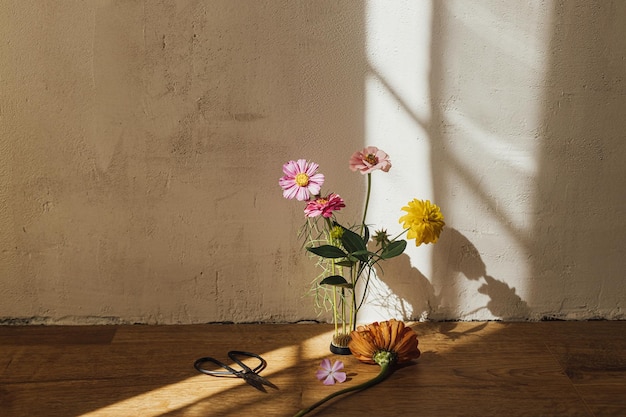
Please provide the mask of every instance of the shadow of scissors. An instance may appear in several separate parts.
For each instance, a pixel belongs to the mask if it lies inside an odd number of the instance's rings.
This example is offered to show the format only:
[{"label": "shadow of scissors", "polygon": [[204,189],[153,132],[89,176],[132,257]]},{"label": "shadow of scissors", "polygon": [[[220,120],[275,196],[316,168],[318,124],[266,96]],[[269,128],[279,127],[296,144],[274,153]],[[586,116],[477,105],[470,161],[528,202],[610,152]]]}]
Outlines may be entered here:
[{"label": "shadow of scissors", "polygon": [[[259,355],[253,353],[242,351],[230,351],[227,356],[242,369],[238,370],[212,357],[204,357],[196,360],[194,364],[195,369],[204,374],[217,377],[236,377],[244,379],[246,382],[260,391],[267,392],[264,386],[268,386],[275,389],[279,388],[258,373],[267,367],[267,362]],[[240,359],[242,357],[248,357],[258,359],[259,363],[255,368],[251,368]],[[209,370],[202,366],[207,363],[212,363],[224,369],[225,370]]]}]

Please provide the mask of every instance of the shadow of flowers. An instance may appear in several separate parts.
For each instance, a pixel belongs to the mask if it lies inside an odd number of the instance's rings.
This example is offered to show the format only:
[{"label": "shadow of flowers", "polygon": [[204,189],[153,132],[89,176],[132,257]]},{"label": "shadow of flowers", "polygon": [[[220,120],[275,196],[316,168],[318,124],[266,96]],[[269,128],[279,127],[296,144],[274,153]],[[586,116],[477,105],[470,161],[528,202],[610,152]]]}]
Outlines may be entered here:
[{"label": "shadow of flowers", "polygon": [[430,280],[417,268],[412,266],[410,257],[404,254],[385,263],[384,268],[377,268],[377,276],[387,289],[372,284],[372,294],[368,303],[387,310],[387,314],[395,315],[406,320],[459,320],[459,315],[455,304],[459,304],[461,278],[482,283],[476,292],[488,296],[489,300],[486,304],[464,314],[470,316],[486,308],[495,319],[508,320],[521,320],[529,317],[530,309],[527,303],[516,293],[516,289],[505,282],[487,274],[487,268],[476,246],[465,236],[456,229],[447,227],[442,234],[434,252],[434,276],[438,278],[437,285],[439,292]]}]

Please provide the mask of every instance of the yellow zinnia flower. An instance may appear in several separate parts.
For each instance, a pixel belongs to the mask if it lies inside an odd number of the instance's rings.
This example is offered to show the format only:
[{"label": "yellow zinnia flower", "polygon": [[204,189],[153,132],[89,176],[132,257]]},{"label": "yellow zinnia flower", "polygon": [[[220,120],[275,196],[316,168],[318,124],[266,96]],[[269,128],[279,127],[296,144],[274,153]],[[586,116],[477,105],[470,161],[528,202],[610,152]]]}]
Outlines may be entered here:
[{"label": "yellow zinnia flower", "polygon": [[403,228],[408,230],[407,239],[415,239],[416,246],[426,243],[436,243],[442,230],[445,225],[444,218],[439,207],[428,200],[422,200],[414,199],[401,209],[408,213],[400,218],[398,222],[403,223]]}]

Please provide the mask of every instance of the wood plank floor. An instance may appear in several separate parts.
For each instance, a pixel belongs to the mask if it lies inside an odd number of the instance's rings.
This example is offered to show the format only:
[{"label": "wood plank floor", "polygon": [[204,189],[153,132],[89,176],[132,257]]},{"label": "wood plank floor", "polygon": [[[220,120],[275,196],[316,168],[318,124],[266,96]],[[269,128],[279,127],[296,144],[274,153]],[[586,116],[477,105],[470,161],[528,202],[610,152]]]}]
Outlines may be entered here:
[{"label": "wood plank floor", "polygon": [[[361,364],[352,357],[331,355],[327,349],[332,326],[323,324],[221,325],[179,326],[100,326],[76,327],[10,326],[0,327],[0,417],[60,417],[290,416],[333,391],[360,383],[378,374],[378,366]],[[397,370],[384,382],[366,391],[335,399],[310,414],[318,416],[434,416],[438,417],[457,416],[626,416],[626,322],[619,321],[518,323],[480,322],[412,323],[418,334],[422,356],[411,364]],[[269,363],[263,374],[280,389],[262,393],[239,379],[211,377],[197,373],[192,366],[195,359],[209,355],[225,360],[227,350],[257,351]],[[340,385],[324,386],[313,376],[322,358],[343,359],[349,380]]]}]

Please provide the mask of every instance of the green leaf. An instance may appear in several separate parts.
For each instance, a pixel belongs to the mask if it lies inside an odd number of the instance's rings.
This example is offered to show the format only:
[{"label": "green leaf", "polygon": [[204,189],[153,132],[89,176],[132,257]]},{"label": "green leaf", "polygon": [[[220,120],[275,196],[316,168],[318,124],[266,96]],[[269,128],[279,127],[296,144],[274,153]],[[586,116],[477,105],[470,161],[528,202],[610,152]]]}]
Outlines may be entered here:
[{"label": "green leaf", "polygon": [[381,259],[389,259],[401,255],[404,251],[408,243],[404,240],[400,240],[392,242],[386,246],[383,250],[380,255]]},{"label": "green leaf", "polygon": [[347,288],[352,288],[352,285],[343,277],[338,275],[335,275],[324,278],[320,283],[320,285],[326,285],[337,286]]},{"label": "green leaf", "polygon": [[350,255],[364,261],[369,257],[377,256],[376,255],[376,254],[367,250],[357,250],[359,251],[352,252],[348,255]]},{"label": "green leaf", "polygon": [[[343,230],[343,234],[341,237],[341,242],[346,249],[349,253],[353,253],[363,251],[367,251],[367,246],[364,244],[368,243],[364,241],[362,237],[355,233],[351,230],[344,228]],[[360,256],[356,256],[361,260],[364,261]]]},{"label": "green leaf", "polygon": [[364,233],[363,240],[366,244],[368,242],[370,238],[370,234],[369,229],[365,224],[364,227]]},{"label": "green leaf", "polygon": [[352,268],[356,263],[356,261],[352,261],[348,259],[345,260],[337,261],[336,260],[335,265],[339,266]]},{"label": "green leaf", "polygon": [[329,258],[334,259],[347,257],[347,255],[344,251],[337,247],[332,245],[323,245],[316,247],[308,247],[307,250],[315,254],[324,258]]}]

